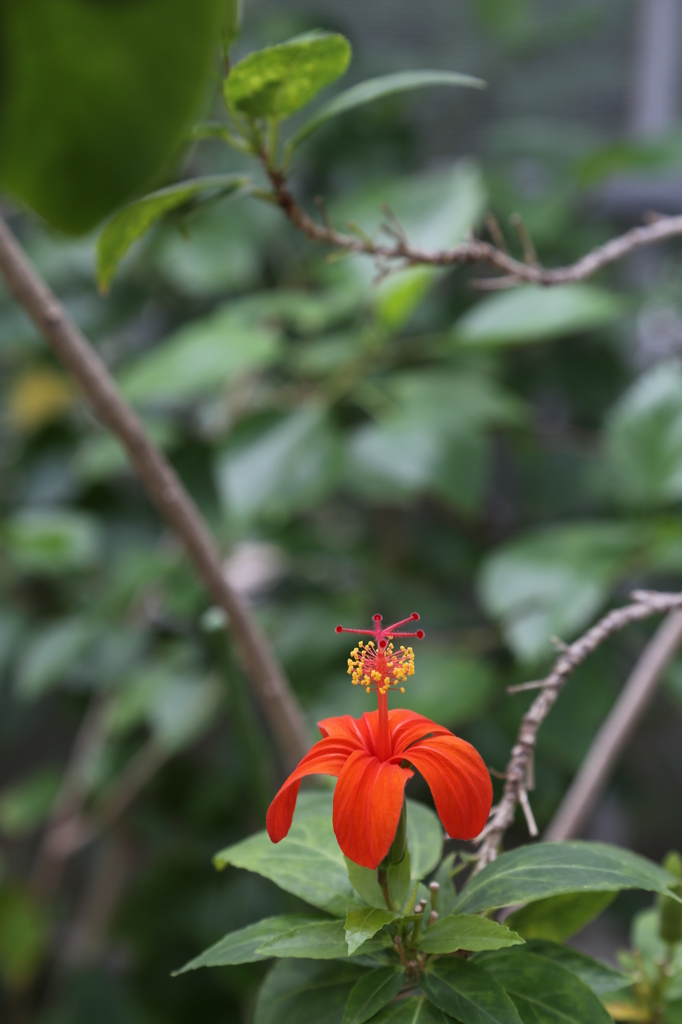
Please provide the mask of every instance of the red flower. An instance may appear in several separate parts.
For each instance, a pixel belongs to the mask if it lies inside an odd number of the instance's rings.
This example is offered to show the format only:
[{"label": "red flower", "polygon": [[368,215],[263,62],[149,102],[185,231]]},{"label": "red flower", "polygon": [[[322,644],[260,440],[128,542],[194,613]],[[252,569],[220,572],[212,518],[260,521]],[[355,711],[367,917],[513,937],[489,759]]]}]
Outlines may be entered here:
[{"label": "red flower", "polygon": [[347,630],[339,626],[336,631],[372,635],[374,642],[360,643],[350,656],[348,670],[354,683],[378,694],[378,709],[355,719],[348,715],[318,722],[323,738],[314,745],[285,782],[267,810],[267,831],[273,843],[282,840],[290,829],[301,779],[309,774],[325,774],[338,777],[333,804],[333,827],[343,854],[356,863],[374,870],[387,855],[396,833],[403,804],[405,782],[414,775],[413,768],[420,772],[430,787],[439,816],[449,836],[469,841],[480,833],[488,818],[492,802],[491,778],[479,753],[469,744],[427,718],[405,709],[387,710],[387,691],[414,673],[412,648],[393,649],[393,637],[417,636],[422,639],[424,632],[400,633],[398,628],[420,617],[415,613],[410,618],[382,629],[380,615],[374,615],[375,630]]}]

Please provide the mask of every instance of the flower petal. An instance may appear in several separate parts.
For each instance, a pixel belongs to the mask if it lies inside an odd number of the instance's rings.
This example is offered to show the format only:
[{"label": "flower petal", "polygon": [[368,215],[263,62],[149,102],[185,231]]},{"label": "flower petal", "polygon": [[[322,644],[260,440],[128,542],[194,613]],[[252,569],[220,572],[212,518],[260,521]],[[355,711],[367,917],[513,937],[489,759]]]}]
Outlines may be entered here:
[{"label": "flower petal", "polygon": [[430,734],[439,735],[452,735],[448,729],[435,723],[426,717],[406,709],[394,709],[389,712],[389,729],[391,734],[392,750],[394,754],[404,753],[410,745]]},{"label": "flower petal", "polygon": [[448,834],[453,838],[468,840],[475,838],[482,830],[487,821],[492,803],[492,784],[489,773],[479,753],[467,742],[453,735],[439,735],[417,742],[401,755],[394,755],[392,761],[401,756],[409,760],[422,775],[431,789],[438,814]]},{"label": "flower petal", "polygon": [[364,713],[360,719],[356,719],[349,715],[328,718],[317,723],[323,737],[331,737],[344,738],[354,743],[355,747],[373,752],[373,730],[371,720],[373,715],[377,718],[377,713]]},{"label": "flower petal", "polygon": [[414,773],[388,761],[383,762],[361,750],[356,750],[348,759],[339,775],[333,801],[333,826],[341,850],[349,859],[362,866],[375,869],[387,854],[395,837],[402,808],[405,784]]},{"label": "flower petal", "polygon": [[266,826],[270,839],[275,843],[279,842],[287,835],[291,825],[301,779],[309,774],[322,774],[338,776],[350,755],[357,748],[348,740],[335,737],[319,740],[304,757],[282,786],[271,803],[266,816]]}]

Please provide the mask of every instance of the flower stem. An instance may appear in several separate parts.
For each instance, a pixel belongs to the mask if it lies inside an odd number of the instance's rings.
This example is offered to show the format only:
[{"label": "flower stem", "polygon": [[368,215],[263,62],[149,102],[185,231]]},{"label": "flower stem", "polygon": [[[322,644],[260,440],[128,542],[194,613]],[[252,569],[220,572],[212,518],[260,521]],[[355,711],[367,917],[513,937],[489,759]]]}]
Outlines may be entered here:
[{"label": "flower stem", "polygon": [[394,911],[394,906],[390,894],[388,882],[388,866],[384,866],[385,862],[377,868],[377,879],[383,895],[388,911]]}]

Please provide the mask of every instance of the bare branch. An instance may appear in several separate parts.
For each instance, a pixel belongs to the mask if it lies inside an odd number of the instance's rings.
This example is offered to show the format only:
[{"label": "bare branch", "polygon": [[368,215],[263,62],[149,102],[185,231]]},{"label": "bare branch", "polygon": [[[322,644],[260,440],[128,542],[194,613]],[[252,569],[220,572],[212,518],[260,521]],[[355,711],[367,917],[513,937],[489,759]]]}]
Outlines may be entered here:
[{"label": "bare branch", "polygon": [[588,753],[543,838],[552,841],[567,839],[578,835],[600,797],[617,761],[653,695],[662,674],[682,642],[682,612],[676,611],[667,617],[644,650],[614,706],[595,737]]},{"label": "bare branch", "polygon": [[385,243],[363,236],[349,235],[335,229],[327,219],[323,225],[311,218],[295,199],[283,173],[269,163],[267,154],[263,153],[261,158],[273,189],[273,198],[294,226],[311,240],[346,252],[366,255],[383,265],[393,265],[395,269],[419,265],[442,267],[485,264],[501,272],[503,277],[474,281],[475,287],[485,290],[513,287],[521,283],[530,283],[547,286],[583,281],[607,266],[620,260],[633,251],[682,235],[682,215],[663,217],[634,228],[594,249],[571,265],[550,269],[542,267],[537,261],[532,240],[523,222],[515,223],[523,245],[525,262],[511,256],[491,220],[487,225],[493,234],[495,244],[473,238],[449,248],[430,251],[411,245],[406,237],[394,235],[392,241]]},{"label": "bare branch", "polygon": [[125,447],[131,462],[150,499],[181,541],[198,574],[215,602],[225,610],[238,647],[271,730],[288,765],[293,765],[305,754],[309,745],[304,716],[265,636],[248,605],[231,586],[223,570],[220,550],[195,504],[166,458],[149,437],[138,417],[123,397],[105,365],[31,264],[5,222],[0,217],[0,269],[11,292],[39,329],[52,350],[78,381],[96,413]]},{"label": "bare branch", "polygon": [[[526,792],[533,786],[533,765],[538,731],[557,699],[568,677],[597,647],[611,636],[631,624],[654,615],[682,609],[682,594],[669,594],[637,590],[633,595],[633,603],[611,611],[576,641],[564,647],[547,678],[531,685],[542,689],[522,719],[516,743],[512,750],[505,774],[506,779],[502,797],[478,839],[480,845],[476,871],[496,859],[505,832],[512,824],[518,803],[522,803],[532,835],[534,820],[528,813],[530,807]],[[641,661],[640,681],[642,676],[658,678],[665,663],[664,656],[672,656],[673,630],[665,629],[674,619],[676,643],[682,635],[682,613],[671,617],[664,626],[666,643],[657,639],[663,630],[656,634]],[[637,685],[638,694],[644,687],[641,681]],[[622,724],[616,736],[621,736]]]}]

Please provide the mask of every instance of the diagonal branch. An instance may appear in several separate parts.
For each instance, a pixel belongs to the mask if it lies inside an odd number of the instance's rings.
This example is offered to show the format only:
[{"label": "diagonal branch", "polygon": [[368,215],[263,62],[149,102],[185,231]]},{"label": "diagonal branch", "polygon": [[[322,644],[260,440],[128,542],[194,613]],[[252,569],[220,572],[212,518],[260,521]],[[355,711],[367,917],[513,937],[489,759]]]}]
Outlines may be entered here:
[{"label": "diagonal branch", "polygon": [[391,236],[390,242],[378,241],[367,236],[345,233],[336,229],[326,218],[323,224],[310,217],[293,195],[284,174],[270,163],[267,154],[263,153],[261,158],[273,189],[273,199],[295,227],[311,240],[348,253],[362,254],[373,258],[384,272],[414,266],[448,267],[478,264],[485,264],[501,272],[506,276],[474,282],[479,287],[506,288],[526,283],[550,286],[584,281],[608,265],[619,261],[633,251],[682,235],[682,216],[657,216],[648,223],[634,228],[595,248],[571,265],[551,269],[542,267],[536,260],[532,242],[524,225],[519,223],[526,261],[518,260],[509,254],[499,231],[492,231],[495,244],[474,238],[449,248],[431,251],[412,245],[402,233],[385,232]]},{"label": "diagonal branch", "polygon": [[655,691],[661,676],[682,642],[682,612],[676,611],[668,615],[643,652],[613,708],[596,735],[589,751],[543,837],[547,841],[565,840],[578,835],[600,797],[618,760]]},{"label": "diagonal branch", "polygon": [[[682,608],[682,594],[669,594],[635,590],[632,596],[632,604],[612,610],[575,642],[565,647],[546,678],[523,686],[510,688],[511,692],[532,688],[541,691],[523,717],[517,739],[505,773],[505,784],[502,798],[492,812],[490,820],[478,839],[480,846],[476,871],[497,858],[504,834],[514,820],[517,805],[521,802],[530,824],[527,791],[533,788],[534,759],[538,730],[552,708],[569,676],[597,647],[611,636],[631,624],[657,614],[662,614]],[[672,633],[678,640],[682,635],[682,615],[674,615],[666,623],[666,645],[663,653],[670,651]],[[659,649],[658,633],[646,650]],[[660,671],[661,658],[659,653],[655,659],[656,679]],[[675,629],[669,624],[674,621]]]},{"label": "diagonal branch", "polygon": [[10,291],[36,325],[56,355],[78,381],[95,412],[124,446],[140,481],[154,505],[182,543],[190,560],[215,602],[226,611],[238,647],[266,719],[287,764],[293,765],[305,754],[309,745],[306,725],[302,712],[285,676],[265,636],[248,605],[231,586],[223,569],[220,550],[194,502],[166,458],[149,437],[138,417],[123,397],[105,365],[34,268],[4,221],[0,217],[0,270]]}]

